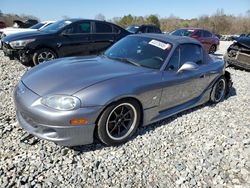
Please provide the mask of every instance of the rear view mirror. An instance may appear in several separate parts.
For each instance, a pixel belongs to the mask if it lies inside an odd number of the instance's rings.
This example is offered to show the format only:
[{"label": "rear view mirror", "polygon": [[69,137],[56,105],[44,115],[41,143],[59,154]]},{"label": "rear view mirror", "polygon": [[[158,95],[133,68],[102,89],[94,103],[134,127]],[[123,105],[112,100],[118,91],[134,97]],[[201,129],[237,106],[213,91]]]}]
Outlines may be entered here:
[{"label": "rear view mirror", "polygon": [[190,71],[195,70],[199,67],[198,66],[196,63],[192,62],[187,62],[185,63],[181,66],[177,72],[178,73],[180,73],[184,71]]}]

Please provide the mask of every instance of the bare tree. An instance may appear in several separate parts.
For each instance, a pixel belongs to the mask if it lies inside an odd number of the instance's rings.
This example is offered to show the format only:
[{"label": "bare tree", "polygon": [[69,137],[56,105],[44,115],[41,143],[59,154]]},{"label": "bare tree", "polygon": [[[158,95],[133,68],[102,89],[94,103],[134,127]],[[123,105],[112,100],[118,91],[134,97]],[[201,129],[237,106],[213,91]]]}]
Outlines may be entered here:
[{"label": "bare tree", "polygon": [[70,19],[70,17],[66,15],[64,15],[63,14],[62,19]]},{"label": "bare tree", "polygon": [[104,15],[100,13],[96,15],[95,18],[97,20],[101,20],[102,21],[106,20]]}]

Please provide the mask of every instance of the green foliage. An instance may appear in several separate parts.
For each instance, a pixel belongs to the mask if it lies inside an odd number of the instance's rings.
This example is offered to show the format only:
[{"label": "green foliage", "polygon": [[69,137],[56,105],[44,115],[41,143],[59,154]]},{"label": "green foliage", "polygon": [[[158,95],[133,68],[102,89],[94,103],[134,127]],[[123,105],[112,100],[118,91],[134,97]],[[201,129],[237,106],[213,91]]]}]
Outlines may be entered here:
[{"label": "green foliage", "polygon": [[178,28],[185,27],[199,27],[207,29],[215,33],[222,34],[233,34],[250,33],[250,9],[246,12],[245,16],[234,16],[225,14],[223,9],[218,9],[215,14],[210,16],[204,15],[198,18],[192,19],[181,19],[173,15],[166,18],[159,19],[157,15],[150,15],[146,17],[139,16],[126,15],[121,18],[114,17],[113,22],[123,27],[127,27],[128,25],[135,24],[141,25],[142,24],[152,24],[156,25],[160,27],[162,31],[170,32]]},{"label": "green foliage", "polygon": [[148,24],[152,24],[157,26],[160,27],[160,22],[157,16],[155,15],[151,15],[147,17],[146,20]]}]

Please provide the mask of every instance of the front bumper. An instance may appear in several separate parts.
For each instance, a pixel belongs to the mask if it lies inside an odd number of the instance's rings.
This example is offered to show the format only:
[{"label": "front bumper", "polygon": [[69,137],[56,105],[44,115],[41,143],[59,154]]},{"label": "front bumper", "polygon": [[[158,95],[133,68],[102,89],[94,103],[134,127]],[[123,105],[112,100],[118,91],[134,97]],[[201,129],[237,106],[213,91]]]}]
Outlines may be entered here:
[{"label": "front bumper", "polygon": [[29,122],[29,120],[32,121],[30,118],[24,115],[19,111],[18,110],[16,114],[18,122],[22,128],[26,130],[29,133],[39,138],[54,142],[60,145],[67,146],[72,146],[83,145],[93,143],[93,136],[95,125],[95,124],[82,125],[72,126],[73,125],[67,126],[56,126],[46,125]]},{"label": "front bumper", "polygon": [[[21,127],[31,134],[43,139],[54,142],[60,145],[67,146],[72,146],[83,145],[93,143],[94,137],[95,121],[102,109],[102,107],[97,107],[81,108],[76,110],[70,111],[59,111],[51,109],[39,104],[39,98],[42,98],[30,90],[20,82],[15,90],[14,95],[14,99],[16,107],[16,111],[17,119]],[[84,118],[83,117],[89,120],[89,124],[72,125],[69,123],[70,119]]]},{"label": "front bumper", "polygon": [[14,49],[9,46],[9,44],[7,44],[2,41],[1,42],[2,49],[3,51],[5,56],[7,56],[12,60],[16,59],[20,61],[21,63],[26,64],[32,60],[32,57],[29,49]]},{"label": "front bumper", "polygon": [[242,68],[250,71],[250,55],[242,53],[237,53],[236,57],[232,58],[228,57],[228,56],[227,52],[224,57],[225,63],[226,61],[226,66],[231,65],[235,66],[236,67]]}]

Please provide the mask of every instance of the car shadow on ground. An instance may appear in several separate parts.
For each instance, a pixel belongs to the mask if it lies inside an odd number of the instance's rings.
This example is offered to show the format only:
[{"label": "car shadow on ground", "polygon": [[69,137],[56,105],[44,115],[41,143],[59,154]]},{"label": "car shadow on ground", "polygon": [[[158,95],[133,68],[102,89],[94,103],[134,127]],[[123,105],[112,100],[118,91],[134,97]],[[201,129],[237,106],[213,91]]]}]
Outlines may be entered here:
[{"label": "car shadow on ground", "polygon": [[[218,104],[213,104],[209,102],[208,102],[204,104],[187,110],[179,113],[170,117],[164,119],[154,123],[144,126],[139,127],[135,134],[130,138],[128,142],[132,141],[133,140],[137,137],[145,134],[151,131],[153,131],[157,128],[162,126],[166,126],[166,124],[168,124],[172,122],[178,118],[184,115],[186,115],[203,108],[206,106],[213,107],[217,105]],[[95,142],[92,144],[80,146],[69,147],[69,148],[74,150],[75,152],[75,154],[82,154],[86,152],[98,150],[100,150],[104,148],[108,148],[110,146],[106,146],[96,139],[95,138]],[[229,93],[225,98],[224,100],[228,100],[230,97],[238,95],[237,94],[236,89],[233,87],[232,87],[229,92]],[[118,147],[120,146],[116,146],[114,147]]]}]

